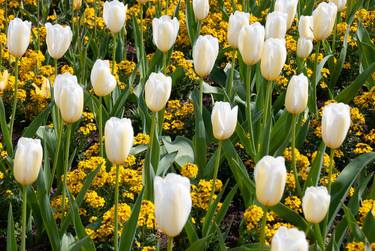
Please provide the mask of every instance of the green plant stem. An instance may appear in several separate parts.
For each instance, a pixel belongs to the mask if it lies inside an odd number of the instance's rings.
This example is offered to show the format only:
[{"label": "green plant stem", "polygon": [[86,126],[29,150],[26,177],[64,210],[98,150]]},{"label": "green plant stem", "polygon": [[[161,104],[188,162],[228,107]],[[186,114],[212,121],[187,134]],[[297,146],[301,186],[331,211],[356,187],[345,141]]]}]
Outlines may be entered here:
[{"label": "green plant stem", "polygon": [[165,11],[165,15],[168,15],[169,1],[170,0],[166,0],[166,6]]},{"label": "green plant stem", "polygon": [[[195,39],[196,41],[197,38],[200,34],[201,29],[203,21],[202,20],[198,20],[197,25],[197,37],[193,39]],[[193,45],[194,43],[195,41],[193,41]]]},{"label": "green plant stem", "polygon": [[220,165],[220,158],[222,145],[222,141],[219,141],[217,150],[217,154],[215,160],[214,172],[213,176],[213,180],[212,187],[211,189],[209,202],[208,207],[210,207],[212,203],[213,199],[213,197],[215,190],[216,182],[218,174],[218,170]]},{"label": "green plant stem", "polygon": [[246,78],[246,113],[248,124],[250,135],[250,140],[253,153],[256,154],[256,150],[254,136],[253,125],[252,118],[251,99],[251,83],[252,67],[251,65],[247,65]]},{"label": "green plant stem", "polygon": [[[57,166],[60,150],[61,146],[62,136],[62,123],[58,123],[56,126],[57,139],[57,143],[54,156],[53,165],[50,180],[49,186],[49,190],[47,191],[50,191],[52,187],[55,174]],[[60,118],[58,109],[56,109],[57,111],[57,117]]]},{"label": "green plant stem", "polygon": [[332,171],[334,164],[334,157],[335,149],[330,149],[330,163],[328,177],[328,192],[331,193],[332,177]]},{"label": "green plant stem", "polygon": [[16,57],[15,66],[15,85],[13,102],[12,107],[12,113],[10,123],[10,137],[12,141],[13,139],[13,132],[14,122],[16,114],[17,105],[18,97],[18,82],[19,69],[18,65],[20,58]]},{"label": "green plant stem", "polygon": [[163,72],[165,76],[167,73],[167,60],[168,52],[164,52],[166,53],[163,53]]},{"label": "green plant stem", "polygon": [[333,30],[332,48],[332,52],[334,56],[335,52],[336,46],[337,28],[337,25],[339,21],[339,17],[341,13],[342,12],[337,12],[337,14]]},{"label": "green plant stem", "polygon": [[152,185],[151,172],[151,168],[153,168],[151,163],[152,149],[154,136],[155,132],[156,120],[157,113],[152,113],[151,118],[150,138],[150,141],[147,150],[145,164],[143,167],[144,178],[145,182],[144,181],[145,191],[145,199],[151,200],[152,198],[152,192],[153,188]]},{"label": "green plant stem", "polygon": [[113,34],[113,44],[112,59],[113,60],[112,63],[112,73],[114,76],[115,68],[116,60],[116,56],[117,40],[117,34]]},{"label": "green plant stem", "polygon": [[[141,65],[141,79],[144,80],[144,79],[146,76],[145,62],[143,56],[144,58],[144,46],[143,29],[143,6],[140,2],[140,19],[139,17],[140,23],[140,39],[141,43],[140,47],[141,53],[140,51],[141,59],[140,57]],[[159,5],[160,0],[158,0],[158,6],[161,6]],[[145,81],[141,81],[143,82]]]},{"label": "green plant stem", "polygon": [[62,203],[62,207],[63,217],[65,212],[65,207],[66,189],[67,189],[66,186],[67,181],[66,181],[69,164],[69,154],[70,142],[72,126],[73,125],[69,124],[66,127],[66,141],[65,146],[64,165],[64,174],[63,178],[64,182],[63,183]]},{"label": "green plant stem", "polygon": [[116,168],[116,176],[115,195],[115,199],[114,218],[114,250],[117,251],[118,251],[118,211],[119,193],[119,165],[115,165],[114,163],[114,167]]},{"label": "green plant stem", "polygon": [[263,211],[264,211],[262,219],[262,222],[260,234],[260,243],[265,244],[266,244],[265,231],[266,224],[268,211],[268,207],[264,207]]},{"label": "green plant stem", "polygon": [[172,251],[173,249],[173,237],[168,237],[168,244],[167,251]]},{"label": "green plant stem", "polygon": [[103,107],[103,98],[101,95],[99,98],[99,108],[98,115],[99,133],[99,138],[100,152],[100,156],[102,157],[104,156],[103,139],[103,111],[102,113]]},{"label": "green plant stem", "polygon": [[21,251],[25,251],[26,249],[26,226],[27,208],[27,186],[23,186],[22,189],[22,225],[21,242]]},{"label": "green plant stem", "polygon": [[55,79],[58,74],[58,66],[57,59],[54,59],[54,63],[55,75]]},{"label": "green plant stem", "polygon": [[314,224],[314,235],[316,240],[322,251],[326,250],[325,249],[324,243],[320,228],[319,224]]},{"label": "green plant stem", "polygon": [[237,51],[235,48],[232,53],[232,59],[230,71],[229,79],[227,87],[227,91],[230,101],[232,98],[233,85],[234,73],[235,65],[236,61]]},{"label": "green plant stem", "polygon": [[199,80],[200,95],[199,98],[199,110],[200,114],[203,114],[203,80],[201,77]]},{"label": "green plant stem", "polygon": [[[268,81],[267,84],[266,94],[263,112],[263,127],[265,128],[267,124],[269,121],[271,114],[271,110],[272,104],[271,106],[272,98],[272,81]],[[258,151],[262,150],[260,148],[260,147],[264,148],[265,147],[267,148],[264,152],[263,150],[264,155],[266,155],[268,154],[268,146],[262,145],[264,144],[264,140],[268,132],[262,130],[261,135],[262,143],[260,144],[258,144]],[[267,143],[266,143],[267,145],[269,144]]]},{"label": "green plant stem", "polygon": [[[152,115],[151,121],[150,136],[150,141],[149,150],[150,156],[149,154],[150,160],[150,165],[152,162],[152,156],[153,150],[152,148],[154,143],[155,134],[155,130],[158,125],[157,126],[156,120],[157,116],[157,112],[153,112]],[[156,166],[153,166],[154,171],[156,172]],[[150,166],[150,171],[151,169],[151,164]]]},{"label": "green plant stem", "polygon": [[317,97],[317,87],[318,75],[319,75],[317,71],[318,59],[319,52],[321,43],[321,41],[318,41],[318,42],[315,49],[314,68],[313,76],[312,89],[312,97],[311,97],[313,104],[313,110],[316,114],[316,116],[318,115],[317,112],[318,112],[317,107],[316,101]]},{"label": "green plant stem", "polygon": [[293,114],[292,117],[292,139],[291,143],[292,159],[292,164],[294,176],[296,184],[298,196],[299,195],[301,198],[302,194],[301,187],[299,182],[297,169],[296,164],[295,149],[296,149],[295,145],[296,137],[296,115]]}]

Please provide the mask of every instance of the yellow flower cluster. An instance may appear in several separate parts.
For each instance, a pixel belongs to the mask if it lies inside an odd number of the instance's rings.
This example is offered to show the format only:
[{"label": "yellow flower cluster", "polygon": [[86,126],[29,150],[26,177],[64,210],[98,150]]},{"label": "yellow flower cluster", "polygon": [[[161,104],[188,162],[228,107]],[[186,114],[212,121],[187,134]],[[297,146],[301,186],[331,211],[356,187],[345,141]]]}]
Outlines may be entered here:
[{"label": "yellow flower cluster", "polygon": [[80,126],[79,131],[82,135],[86,136],[93,132],[95,132],[97,129],[94,119],[94,114],[90,112],[84,112],[82,113],[83,121],[84,121],[82,126]]},{"label": "yellow flower cluster", "polygon": [[356,105],[361,108],[367,108],[374,109],[375,107],[375,87],[372,87],[369,91],[365,92],[362,93],[362,94],[355,97],[354,100],[355,105]]},{"label": "yellow flower cluster", "polygon": [[[295,149],[296,166],[300,176],[303,179],[301,180],[306,180],[309,172],[310,164],[308,157],[300,153],[298,149]],[[284,150],[284,154],[285,160],[291,163],[292,159],[292,155],[291,148],[289,147]],[[290,179],[291,183],[289,184],[293,184],[291,178]],[[295,184],[294,185],[290,187],[293,188],[291,187],[295,188]],[[293,176],[293,181],[295,182]]]},{"label": "yellow flower cluster", "polygon": [[355,147],[357,147],[353,150],[353,154],[354,153],[358,155],[365,153],[368,153],[373,151],[373,148],[369,145],[365,143],[357,143]]},{"label": "yellow flower cluster", "polygon": [[256,228],[258,224],[261,220],[263,216],[263,210],[260,206],[254,205],[249,206],[244,213],[243,217],[245,221],[247,230],[250,231]]},{"label": "yellow flower cluster", "polygon": [[192,163],[188,163],[182,166],[180,171],[181,175],[186,177],[192,179],[196,178],[198,174],[198,166],[196,164]]},{"label": "yellow flower cluster", "polygon": [[185,129],[185,125],[184,121],[188,120],[192,115],[194,110],[193,105],[190,101],[183,103],[182,104],[180,100],[170,100],[169,102],[168,100],[166,111],[164,115],[163,129],[167,131],[173,132],[177,132],[182,130]]},{"label": "yellow flower cluster", "polygon": [[148,145],[150,141],[150,136],[144,133],[139,133],[134,137],[134,141],[133,144],[136,145]]},{"label": "yellow flower cluster", "polygon": [[145,227],[148,229],[155,229],[156,225],[154,211],[154,205],[151,201],[145,200],[143,200],[142,203],[141,208],[138,219],[138,226],[141,227]]},{"label": "yellow flower cluster", "polygon": [[375,217],[375,200],[373,199],[368,199],[361,201],[361,205],[358,211],[359,213],[359,224],[362,224],[365,218],[370,211]]},{"label": "yellow flower cluster", "polygon": [[[201,209],[206,210],[208,209],[213,180],[203,180],[203,179],[198,182],[198,184],[194,185],[191,186],[191,194],[193,207]],[[221,180],[216,180],[215,187],[215,192],[213,196],[213,200],[215,200],[217,196],[215,193],[219,192],[222,188],[222,184]],[[221,205],[219,202],[218,209],[219,207],[220,209]]]},{"label": "yellow flower cluster", "polygon": [[86,192],[85,197],[85,202],[91,207],[97,209],[95,208],[100,208],[104,206],[105,202],[105,199],[97,194],[97,192],[93,190],[90,190]]},{"label": "yellow flower cluster", "polygon": [[285,198],[284,204],[290,208],[294,211],[298,213],[300,213],[302,212],[301,205],[302,205],[301,200],[299,197],[295,196],[289,196]]}]

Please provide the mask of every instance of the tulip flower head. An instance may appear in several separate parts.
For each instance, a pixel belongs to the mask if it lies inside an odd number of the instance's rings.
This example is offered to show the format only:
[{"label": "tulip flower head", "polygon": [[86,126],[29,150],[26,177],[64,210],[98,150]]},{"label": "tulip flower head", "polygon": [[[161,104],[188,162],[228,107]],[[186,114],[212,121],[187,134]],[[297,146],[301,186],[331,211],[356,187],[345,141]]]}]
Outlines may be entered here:
[{"label": "tulip flower head", "polygon": [[274,11],[274,12],[268,14],[266,20],[266,26],[265,30],[267,39],[272,38],[285,39],[285,37],[287,29],[287,19],[288,15],[286,13],[278,11]]},{"label": "tulip flower head", "polygon": [[204,19],[208,16],[209,12],[209,0],[193,0],[192,2],[194,14],[196,19],[197,20],[199,21]]},{"label": "tulip flower head", "polygon": [[46,40],[48,52],[52,58],[56,59],[60,59],[66,52],[70,46],[72,40],[73,34],[71,29],[70,26],[64,26],[64,27],[58,24],[56,24],[52,25],[51,23],[47,23],[45,24],[46,30]]},{"label": "tulip flower head", "polygon": [[279,227],[272,239],[271,246],[271,251],[308,251],[308,242],[307,242],[305,233],[302,231],[297,230],[299,229],[293,228],[289,229],[283,226],[282,226],[280,227]]},{"label": "tulip flower head", "polygon": [[91,81],[94,91],[97,96],[104,96],[108,95],[113,91],[116,86],[116,78],[111,73],[110,65],[108,60],[105,60],[97,59],[92,69],[90,77]]},{"label": "tulip flower head", "polygon": [[302,73],[300,75],[292,77],[287,88],[285,100],[285,106],[289,113],[296,115],[302,112],[306,109],[308,100],[308,80],[306,76]]},{"label": "tulip flower head", "polygon": [[172,85],[172,78],[163,74],[164,73],[158,72],[160,73],[151,73],[149,78],[146,82],[145,87],[145,99],[147,107],[153,112],[158,112],[162,110],[165,106],[170,97]]},{"label": "tulip flower head", "polygon": [[317,187],[308,187],[305,192],[305,194],[302,200],[302,206],[303,212],[305,217],[308,222],[317,224],[321,222],[325,217],[328,212],[331,198],[326,187],[322,186]]},{"label": "tulip flower head", "polygon": [[313,40],[314,39],[313,26],[313,17],[311,16],[301,16],[299,22],[298,26],[299,36],[304,38],[307,39]]},{"label": "tulip flower head", "polygon": [[193,50],[193,60],[195,72],[202,78],[208,76],[212,70],[219,52],[219,48],[218,39],[210,35],[206,35],[204,36],[200,35],[196,41]]},{"label": "tulip flower head", "polygon": [[318,41],[327,39],[331,34],[333,30],[334,25],[336,21],[337,10],[337,6],[333,3],[331,3],[321,2],[318,6],[313,12],[312,17],[313,15],[313,20],[312,25],[313,27],[314,39]]},{"label": "tulip flower head", "polygon": [[16,57],[22,57],[24,53],[25,53],[28,47],[30,42],[31,26],[31,22],[27,21],[23,21],[19,18],[14,18],[14,19],[10,21],[8,28],[7,35],[7,47],[9,51],[10,54]]},{"label": "tulip flower head", "polygon": [[305,37],[301,37],[298,39],[297,46],[297,56],[301,58],[306,59],[311,53],[313,49],[313,41],[309,39],[303,38]]},{"label": "tulip flower head", "polygon": [[287,28],[290,29],[293,23],[296,13],[298,2],[298,0],[276,0],[275,5],[275,11],[279,11],[287,14]]},{"label": "tulip flower head", "polygon": [[243,60],[245,64],[249,65],[253,65],[259,62],[262,56],[265,37],[265,32],[264,28],[260,23],[256,22],[255,24],[249,25],[244,26],[241,30],[238,39],[238,47]]},{"label": "tulip flower head", "polygon": [[266,80],[273,81],[277,79],[280,76],[282,68],[283,68],[286,60],[287,53],[285,45],[285,40],[280,39],[268,38],[265,42],[261,59],[261,71],[262,75]]},{"label": "tulip flower head", "polygon": [[104,3],[103,12],[103,16],[104,22],[106,26],[112,33],[116,33],[120,32],[123,27],[124,26],[126,21],[127,5],[125,5],[117,0],[112,0],[114,1],[107,1]]},{"label": "tulip flower head", "polygon": [[154,43],[161,52],[166,53],[172,47],[176,40],[178,34],[179,28],[179,23],[176,17],[173,18],[173,19],[169,16],[165,15],[158,18],[154,18],[152,22],[153,37],[153,41]]},{"label": "tulip flower head", "polygon": [[234,132],[235,128],[236,128],[237,122],[238,107],[236,106],[232,109],[229,102],[216,102],[213,108],[211,115],[211,120],[214,137],[218,140],[224,140],[230,138]]},{"label": "tulip flower head", "polygon": [[230,15],[229,19],[227,37],[229,45],[233,48],[237,49],[238,47],[238,41],[239,33],[244,26],[249,25],[249,22],[250,14],[245,12],[235,11],[235,13]]}]

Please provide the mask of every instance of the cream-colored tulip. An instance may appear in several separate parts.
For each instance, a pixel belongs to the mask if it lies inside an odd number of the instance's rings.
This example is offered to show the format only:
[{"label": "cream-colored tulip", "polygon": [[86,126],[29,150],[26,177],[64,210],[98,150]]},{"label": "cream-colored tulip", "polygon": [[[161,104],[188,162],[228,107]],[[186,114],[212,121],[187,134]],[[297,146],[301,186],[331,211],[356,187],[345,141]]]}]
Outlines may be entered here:
[{"label": "cream-colored tulip", "polygon": [[272,38],[285,39],[285,37],[287,29],[287,19],[288,15],[283,12],[275,11],[273,12],[268,14],[266,20],[266,25],[265,30],[266,34],[266,38]]},{"label": "cream-colored tulip", "polygon": [[235,13],[230,15],[229,19],[227,37],[228,42],[231,47],[237,49],[238,47],[238,41],[239,33],[244,26],[249,25],[249,22],[250,14],[245,12],[235,11]]},{"label": "cream-colored tulip", "polygon": [[309,246],[304,232],[294,228],[289,229],[283,226],[282,226],[280,227],[279,227],[272,239],[271,246],[271,251],[308,251]]},{"label": "cream-colored tulip", "polygon": [[271,156],[264,156],[256,165],[254,173],[256,189],[256,194],[257,200],[261,203],[266,206],[273,206],[279,203],[283,195],[286,182],[287,170],[286,172],[285,161],[284,157],[279,157],[275,158]]},{"label": "cream-colored tulip", "polygon": [[329,0],[329,2],[331,2],[335,4],[336,4],[338,11],[341,11],[345,8],[347,0]]},{"label": "cream-colored tulip", "polygon": [[302,199],[302,207],[305,218],[308,222],[316,224],[320,223],[324,219],[327,214],[329,209],[331,196],[330,196],[326,187],[322,186],[316,187],[308,187],[305,192],[305,194]]},{"label": "cream-colored tulip", "polygon": [[280,75],[281,71],[284,66],[286,59],[287,53],[285,45],[285,40],[280,39],[269,38],[265,42],[263,49],[261,60],[261,71],[262,75],[266,80],[273,81],[277,79]]},{"label": "cream-colored tulip", "polygon": [[162,110],[165,106],[170,97],[172,86],[172,78],[163,74],[164,73],[158,72],[160,73],[151,73],[148,80],[146,81],[145,88],[145,99],[147,107],[153,112],[158,112]]},{"label": "cream-colored tulip", "polygon": [[125,5],[117,0],[110,1],[112,2],[107,1],[104,3],[103,12],[103,16],[104,22],[106,26],[112,33],[116,33],[120,32],[124,25],[125,25],[127,9],[127,5]]},{"label": "cream-colored tulip", "polygon": [[32,84],[35,90],[36,94],[47,99],[51,97],[50,86],[50,84],[48,78],[44,77],[42,77],[42,83],[40,87],[39,87],[35,84],[34,83]]},{"label": "cream-colored tulip", "polygon": [[7,70],[4,70],[3,73],[0,73],[0,92],[4,91],[6,88],[8,84],[10,74],[9,76],[9,74]]},{"label": "cream-colored tulip", "polygon": [[134,131],[130,119],[125,118],[119,119],[121,118],[112,117],[106,122],[105,127],[105,148],[107,157],[109,161],[113,164],[119,165],[124,164],[129,154],[131,148],[133,144]]},{"label": "cream-colored tulip", "polygon": [[230,103],[226,102],[216,102],[213,108],[211,115],[211,120],[213,133],[214,137],[218,140],[224,140],[230,138],[234,132],[235,128],[236,128],[237,122],[238,107],[236,105],[232,110]]},{"label": "cream-colored tulip", "polygon": [[43,156],[43,151],[41,143],[39,139],[34,139],[22,137],[18,141],[14,161],[14,176],[17,182],[23,186],[29,185],[33,183],[37,180],[39,172],[41,167]]},{"label": "cream-colored tulip", "polygon": [[92,86],[93,86],[94,91],[97,96],[104,96],[108,95],[113,91],[116,86],[116,78],[111,73],[110,65],[108,60],[105,60],[97,59],[91,71],[90,77]]},{"label": "cream-colored tulip", "polygon": [[287,29],[291,28],[292,25],[295,17],[298,3],[298,0],[276,0],[275,5],[275,11],[279,11],[287,14]]},{"label": "cream-colored tulip", "polygon": [[178,34],[179,28],[179,23],[176,17],[172,19],[169,15],[165,15],[158,18],[154,18],[152,22],[153,37],[153,41],[154,43],[161,52],[165,53],[169,50],[171,49],[175,42]]},{"label": "cream-colored tulip", "polygon": [[264,28],[260,23],[256,22],[255,24],[249,25],[244,26],[241,30],[238,39],[238,48],[245,64],[249,65],[253,65],[259,62],[261,58],[263,50],[264,43],[265,37],[265,32]]},{"label": "cream-colored tulip", "polygon": [[55,102],[58,107],[60,106],[60,101],[61,91],[63,87],[67,85],[78,84],[77,77],[67,72],[66,73],[60,74],[59,74],[55,77],[54,84],[54,90],[53,90]]},{"label": "cream-colored tulip", "polygon": [[337,6],[333,3],[331,3],[321,2],[318,6],[313,12],[312,17],[313,15],[313,21],[312,25],[313,27],[314,39],[319,41],[327,39],[331,34],[336,20],[337,10]]},{"label": "cream-colored tulip", "polygon": [[73,34],[71,29],[70,26],[62,26],[58,24],[56,24],[52,25],[51,23],[47,23],[45,24],[46,30],[46,41],[48,52],[51,57],[55,59],[59,59],[64,56],[64,55],[69,48],[72,40]]},{"label": "cream-colored tulip", "polygon": [[322,137],[325,144],[332,149],[336,149],[340,147],[345,139],[351,124],[350,110],[349,106],[343,103],[331,103],[323,108],[322,125]]},{"label": "cream-colored tulip", "polygon": [[202,78],[208,76],[212,70],[219,52],[219,46],[217,38],[210,35],[206,35],[204,36],[200,35],[196,41],[193,50],[193,59],[195,72]]},{"label": "cream-colored tulip", "polygon": [[23,55],[26,51],[28,47],[30,42],[31,28],[31,22],[27,21],[23,21],[19,18],[14,18],[14,19],[10,21],[8,28],[7,35],[7,47],[9,51],[10,54],[16,57],[22,57]]},{"label": "cream-colored tulip", "polygon": [[288,85],[286,93],[285,102],[285,106],[288,112],[292,114],[296,115],[302,112],[306,109],[308,100],[308,79],[302,72],[300,75],[296,75],[292,77]]},{"label": "cream-colored tulip", "polygon": [[298,26],[299,36],[304,38],[307,39],[313,40],[314,39],[313,26],[313,17],[311,16],[301,16],[299,22]]},{"label": "cream-colored tulip", "polygon": [[305,37],[301,37],[298,39],[297,46],[297,56],[301,58],[306,59],[311,53],[313,49],[313,41],[309,39],[303,38]]},{"label": "cream-colored tulip", "polygon": [[199,21],[204,19],[208,16],[209,12],[209,0],[193,0],[192,2],[194,14],[196,19],[197,20]]},{"label": "cream-colored tulip", "polygon": [[72,3],[72,7],[73,11],[79,10],[81,8],[82,4],[82,0],[73,0]]},{"label": "cream-colored tulip", "polygon": [[190,191],[190,182],[188,178],[173,173],[169,173],[166,177],[162,178],[163,177],[156,176],[154,180],[154,195],[155,217],[157,228],[170,237],[174,237],[180,234],[186,223],[192,208],[192,201]]}]

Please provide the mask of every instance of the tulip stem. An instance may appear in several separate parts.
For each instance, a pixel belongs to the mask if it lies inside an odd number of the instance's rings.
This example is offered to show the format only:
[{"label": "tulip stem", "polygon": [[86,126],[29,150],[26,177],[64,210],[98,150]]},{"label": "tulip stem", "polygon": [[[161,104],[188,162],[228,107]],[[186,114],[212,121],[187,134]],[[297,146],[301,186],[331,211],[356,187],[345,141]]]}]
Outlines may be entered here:
[{"label": "tulip stem", "polygon": [[168,15],[169,1],[170,0],[166,0],[166,4],[165,15]]},{"label": "tulip stem", "polygon": [[246,106],[247,112],[246,112],[248,124],[249,126],[250,135],[250,139],[251,143],[252,151],[256,154],[255,142],[254,137],[253,125],[252,118],[251,99],[251,81],[252,69],[251,65],[247,65],[247,69],[246,86]]},{"label": "tulip stem", "polygon": [[113,44],[112,59],[113,60],[112,65],[112,74],[115,75],[115,71],[116,57],[117,40],[117,34],[114,33],[113,36]]},{"label": "tulip stem", "polygon": [[167,251],[172,251],[173,249],[173,237],[168,237],[168,244]]},{"label": "tulip stem", "polygon": [[104,156],[103,143],[103,119],[102,115],[103,103],[103,99],[101,95],[99,98],[99,108],[98,115],[99,133],[99,138],[100,152],[100,157],[102,157]]},{"label": "tulip stem", "polygon": [[337,12],[337,14],[333,30],[332,48],[332,52],[334,56],[335,52],[336,46],[337,28],[337,25],[339,21],[339,18],[341,14],[341,12]]},{"label": "tulip stem", "polygon": [[325,249],[324,243],[320,228],[319,224],[314,224],[314,232],[315,238],[322,251],[326,250]]},{"label": "tulip stem", "polygon": [[203,112],[203,78],[200,78],[199,80],[200,90],[199,105],[199,111],[202,116]]},{"label": "tulip stem", "polygon": [[[144,60],[144,49],[143,32],[143,5],[144,4],[140,3],[140,14],[139,12],[140,18],[139,17],[140,27],[140,39],[141,43],[140,48],[140,56],[139,60],[141,63],[141,80],[143,80],[145,78],[146,74],[145,64],[146,64]],[[160,6],[159,0],[158,0],[158,6]]]},{"label": "tulip stem", "polygon": [[[150,156],[149,154],[150,159],[150,163],[152,163],[152,153],[155,135],[155,130],[157,126],[158,126],[156,122],[157,116],[157,112],[153,112],[152,115],[151,121],[150,136],[150,143],[149,150]],[[155,166],[153,166],[153,168],[155,172],[157,171],[157,167]],[[151,169],[151,166],[150,167]]]},{"label": "tulip stem", "polygon": [[54,59],[54,63],[55,73],[55,79],[58,74],[58,68],[57,59]]},{"label": "tulip stem", "polygon": [[213,178],[212,186],[210,194],[209,205],[208,203],[208,208],[210,207],[212,203],[213,197],[215,190],[217,177],[218,175],[218,171],[220,163],[220,158],[222,145],[222,141],[219,141],[216,155],[215,162]]},{"label": "tulip stem", "polygon": [[[61,146],[62,136],[62,123],[60,122],[61,123],[57,123],[56,127],[57,137],[57,143],[54,156],[53,165],[50,180],[49,190],[47,191],[50,191],[52,187],[55,173],[56,171],[59,155]],[[59,112],[57,108],[57,118],[59,118]]]},{"label": "tulip stem", "polygon": [[21,251],[25,251],[26,249],[26,225],[27,207],[27,186],[23,186],[22,189],[22,225],[21,242]]},{"label": "tulip stem", "polygon": [[233,83],[234,75],[235,64],[236,62],[237,51],[235,48],[233,51],[232,57],[232,61],[230,71],[229,79],[227,87],[227,91],[229,99],[230,99],[229,102],[232,98]]},{"label": "tulip stem", "polygon": [[14,123],[16,112],[18,97],[18,83],[19,85],[18,76],[19,69],[18,67],[19,59],[21,58],[17,57],[16,56],[15,67],[15,83],[14,96],[12,108],[12,113],[10,123],[10,138],[12,141],[13,137],[13,131]]},{"label": "tulip stem", "polygon": [[114,166],[113,166],[116,170],[116,181],[115,190],[115,199],[114,218],[114,250],[117,251],[118,251],[118,210],[119,192],[119,169],[120,169],[118,165],[114,164]]},{"label": "tulip stem", "polygon": [[334,164],[334,157],[335,149],[330,149],[330,163],[328,177],[328,192],[331,193],[331,189],[332,177],[332,171]]},{"label": "tulip stem", "polygon": [[62,207],[63,217],[65,213],[65,204],[66,192],[67,180],[66,182],[68,168],[69,164],[69,154],[70,142],[72,126],[71,124],[68,124],[66,128],[66,142],[65,146],[64,165],[64,175],[63,180],[64,180],[63,184],[62,203]]},{"label": "tulip stem", "polygon": [[152,199],[152,191],[153,185],[152,187],[151,169],[153,168],[151,163],[152,155],[152,149],[154,136],[155,132],[156,120],[157,113],[155,112],[156,113],[153,112],[151,116],[150,140],[147,150],[146,156],[145,163],[143,167],[145,192],[145,199]]},{"label": "tulip stem", "polygon": [[263,210],[264,211],[262,221],[260,236],[260,243],[262,244],[266,244],[265,230],[267,218],[268,211],[268,207],[265,206]]},{"label": "tulip stem", "polygon": [[163,72],[165,76],[167,73],[167,60],[168,52],[164,53],[163,54]]},{"label": "tulip stem", "polygon": [[314,114],[315,112],[317,117],[318,116],[317,111],[318,113],[316,101],[317,93],[316,93],[318,81],[318,75],[319,75],[317,71],[318,59],[319,52],[321,43],[319,40],[316,46],[314,62],[313,83],[312,81],[311,85],[312,83],[312,94],[311,101],[313,106],[312,107]]},{"label": "tulip stem", "polygon": [[292,117],[292,140],[291,144],[292,158],[292,166],[295,180],[297,189],[297,192],[299,196],[302,196],[302,193],[300,184],[298,178],[298,174],[296,164],[296,158],[295,154],[296,146],[295,148],[296,134],[296,115],[293,114]]}]

